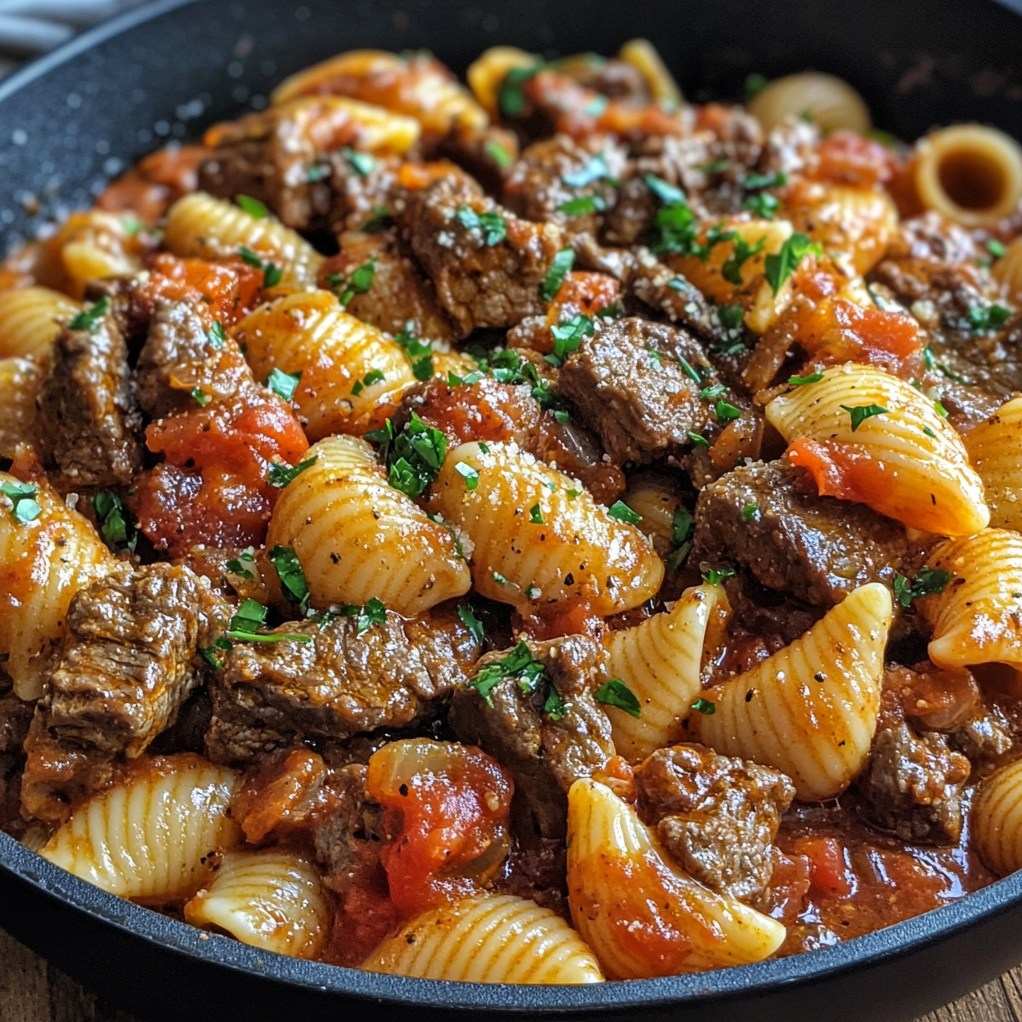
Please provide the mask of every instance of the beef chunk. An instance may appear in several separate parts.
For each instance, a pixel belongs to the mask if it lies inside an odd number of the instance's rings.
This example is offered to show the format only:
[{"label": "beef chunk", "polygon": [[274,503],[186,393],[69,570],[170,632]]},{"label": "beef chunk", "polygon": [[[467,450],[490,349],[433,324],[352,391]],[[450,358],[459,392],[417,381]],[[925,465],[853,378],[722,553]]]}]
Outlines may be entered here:
[{"label": "beef chunk", "polygon": [[880,729],[875,736],[868,765],[857,784],[861,799],[860,810],[871,823],[892,832],[905,841],[936,844],[957,842],[962,825],[961,791],[970,773],[969,761],[961,754],[951,751],[944,736],[934,732],[918,735],[902,722]]},{"label": "beef chunk", "polygon": [[625,482],[622,471],[606,459],[597,439],[581,425],[572,421],[561,423],[548,411],[543,410],[533,396],[529,386],[501,383],[487,377],[475,383],[452,387],[442,379],[435,378],[416,387],[407,394],[395,418],[399,426],[412,411],[444,432],[452,446],[473,440],[512,441],[542,460],[553,464],[582,482],[598,500],[609,504],[623,492]]},{"label": "beef chunk", "polygon": [[597,210],[582,214],[572,214],[559,210],[562,205],[583,196],[593,196],[600,208],[610,208],[617,194],[611,180],[621,177],[625,167],[625,154],[622,148],[610,139],[597,136],[577,141],[566,135],[557,135],[529,146],[523,153],[505,183],[503,196],[507,207],[528,220],[560,222],[571,234],[598,231],[602,218]]},{"label": "beef chunk", "polygon": [[[542,682],[526,693],[516,677],[504,677],[489,692],[487,701],[473,685],[462,685],[454,691],[450,720],[460,740],[478,745],[511,771],[515,781],[515,815],[523,824],[518,834],[531,833],[548,838],[563,837],[566,818],[566,794],[572,783],[602,767],[614,751],[609,720],[592,695],[593,686],[604,678],[605,653],[601,645],[587,636],[572,635],[548,641],[525,643],[533,658],[543,667],[543,677],[565,702],[563,715],[552,715],[543,708],[550,691]],[[488,654],[477,664],[477,673],[505,659],[511,651]]]},{"label": "beef chunk", "polygon": [[466,188],[461,181],[444,178],[415,196],[410,202],[403,218],[414,254],[432,280],[441,306],[464,337],[479,327],[507,327],[543,309],[539,290],[557,251],[563,247],[563,236],[558,228],[550,224],[533,224],[519,219],[490,200]]},{"label": "beef chunk", "polygon": [[342,616],[323,624],[311,621],[285,624],[280,631],[310,635],[311,642],[239,643],[230,651],[212,689],[214,718],[207,736],[207,752],[218,762],[247,763],[270,751],[307,739],[338,739],[384,727],[404,727],[424,717],[431,704],[467,680],[465,671],[479,653],[474,641],[453,614],[442,613],[408,622],[389,611],[385,620],[358,635],[356,619]]},{"label": "beef chunk", "polygon": [[64,329],[54,344],[52,365],[39,393],[39,422],[45,462],[56,470],[57,483],[63,490],[86,486],[126,486],[142,466],[141,421],[132,391],[125,341],[112,315],[108,313],[90,329]]},{"label": "beef chunk", "polygon": [[541,838],[527,844],[517,842],[513,844],[502,876],[495,881],[493,886],[495,893],[508,894],[529,899],[562,915],[568,916],[566,880],[566,841],[562,838]]},{"label": "beef chunk", "polygon": [[999,706],[995,705],[988,709],[984,708],[955,729],[949,736],[949,741],[952,747],[963,754],[974,764],[987,764],[995,761],[1011,749],[1014,742],[1014,733],[1006,714]]},{"label": "beef chunk", "polygon": [[231,611],[206,580],[182,567],[161,563],[130,570],[126,567],[78,592],[69,608],[67,629],[60,655],[46,679],[46,692],[37,705],[26,747],[27,761],[21,799],[27,815],[54,822],[64,819],[74,804],[111,780],[121,759],[138,757],[174,719],[199,679],[203,661],[198,653],[225,625]]},{"label": "beef chunk", "polygon": [[517,136],[510,130],[493,125],[480,129],[474,125],[456,123],[439,144],[438,155],[447,156],[458,164],[490,193],[500,194],[509,166],[513,166],[518,157],[519,148]]},{"label": "beef chunk", "polygon": [[346,310],[358,318],[394,335],[410,326],[416,337],[447,341],[454,339],[455,329],[440,308],[431,282],[424,277],[395,231],[368,233],[361,231],[348,231],[340,236],[341,254],[325,263],[323,273],[324,280],[336,290],[344,290],[334,274],[344,281],[360,266],[371,262],[374,267],[372,285],[366,292],[353,295]]},{"label": "beef chunk", "polygon": [[163,301],[156,302],[147,335],[136,368],[136,389],[140,406],[151,418],[159,418],[196,406],[191,392],[197,389],[215,401],[224,401],[234,396],[252,380],[251,373],[235,342],[229,337],[215,338],[210,334],[208,319],[196,304],[186,301]]},{"label": "beef chunk", "polygon": [[0,681],[0,756],[20,755],[33,713],[33,705],[20,699],[11,691],[5,689]]},{"label": "beef chunk", "polygon": [[[561,366],[558,389],[579,408],[583,420],[600,435],[605,449],[614,462],[649,462],[676,450],[691,446],[690,432],[704,434],[714,426],[713,402],[700,398],[700,388],[715,383],[715,374],[697,342],[684,331],[639,318],[628,318],[602,323]],[[691,378],[681,359],[701,376],[698,383]]]},{"label": "beef chunk", "polygon": [[207,580],[182,567],[159,562],[133,571],[121,571],[94,582],[75,596],[69,608],[67,633],[58,661],[46,679],[46,693],[39,705],[49,732],[64,742],[134,758],[175,718],[188,693],[198,683],[202,661],[199,653],[225,626],[231,612],[227,603],[214,593]]},{"label": "beef chunk", "polygon": [[338,105],[331,96],[303,98],[295,102],[276,105],[215,127],[207,133],[206,142],[214,148],[199,169],[199,187],[213,195],[231,199],[242,193],[264,201],[286,225],[302,230],[325,226],[334,203],[333,174],[344,178],[352,173],[338,149],[356,141],[357,132],[348,110]]},{"label": "beef chunk", "polygon": [[741,466],[702,489],[696,505],[693,560],[737,564],[747,569],[762,586],[790,594],[809,603],[824,606],[836,604],[856,588],[870,581],[890,582],[908,552],[903,527],[861,505],[818,496],[800,469],[780,461]]},{"label": "beef chunk", "polygon": [[768,887],[774,864],[773,845],[782,815],[794,799],[795,789],[789,778],[779,771],[744,760],[723,756],[697,744],[684,744],[657,750],[635,769],[639,814],[654,827],[665,846],[690,875],[714,890],[744,900],[753,899]]}]

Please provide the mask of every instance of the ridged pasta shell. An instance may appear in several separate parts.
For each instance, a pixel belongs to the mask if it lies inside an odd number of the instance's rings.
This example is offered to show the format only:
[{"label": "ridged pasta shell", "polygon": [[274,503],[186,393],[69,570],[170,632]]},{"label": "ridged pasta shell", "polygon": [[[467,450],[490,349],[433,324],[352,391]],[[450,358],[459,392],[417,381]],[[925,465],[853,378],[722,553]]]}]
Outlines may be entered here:
[{"label": "ridged pasta shell", "polygon": [[195,192],[181,198],[171,206],[167,214],[164,241],[168,249],[176,255],[212,259],[236,257],[243,246],[279,266],[283,272],[283,282],[304,286],[313,285],[323,259],[301,236],[271,216],[256,218],[230,202],[213,197],[203,192]]},{"label": "ridged pasta shell", "polygon": [[837,795],[854,779],[866,761],[877,723],[883,674],[884,654],[893,611],[891,597],[884,585],[873,583],[860,587],[833,608],[804,635],[743,674],[701,693],[713,711],[691,714],[687,724],[700,741],[719,752],[772,766],[791,776],[801,801],[823,800]]},{"label": "ridged pasta shell", "polygon": [[[942,535],[968,535],[985,527],[989,519],[982,482],[970,464],[962,439],[936,409],[934,403],[908,383],[873,367],[850,363],[824,370],[820,382],[796,387],[770,401],[765,410],[767,419],[789,442],[802,436],[822,443],[834,442],[867,457],[871,472],[863,502],[880,513],[896,519],[913,528]],[[854,432],[849,408],[878,405],[887,411],[865,419]]]},{"label": "ridged pasta shell", "polygon": [[[520,607],[580,597],[588,601],[598,615],[607,615],[638,606],[657,592],[663,577],[663,563],[637,528],[612,518],[578,481],[543,463],[511,442],[470,443],[449,451],[434,487],[433,507],[450,523],[471,538],[473,583],[480,595]],[[469,489],[462,470],[479,473],[476,488]],[[543,523],[533,520],[538,513]]]},{"label": "ridged pasta shell", "polygon": [[213,853],[229,850],[240,844],[240,831],[228,815],[228,806],[239,780],[234,771],[208,763],[197,756],[185,754],[146,762],[143,768],[91,798],[75,810],[69,820],[58,829],[40,852],[44,858],[102,889],[119,896],[155,904],[164,904],[185,899],[194,893],[210,874]]},{"label": "ridged pasta shell", "polygon": [[438,908],[417,917],[379,947],[361,964],[365,970],[421,978],[483,983],[570,984],[602,982],[603,976],[595,957],[576,932],[560,916],[530,900],[512,896],[486,894]]},{"label": "ridged pasta shell", "polygon": [[1022,530],[1022,397],[1012,399],[998,409],[992,419],[977,426],[965,435],[964,441],[973,467],[982,479],[992,527]]},{"label": "ridged pasta shell", "polygon": [[[76,592],[108,571],[117,563],[88,520],[68,508],[49,486],[40,482],[35,498],[41,511],[33,521],[21,522],[14,517],[9,499],[0,497],[0,652],[8,654],[4,667],[13,681],[16,694],[26,700],[38,698],[42,687],[41,675],[47,665],[50,653],[64,633],[68,607]],[[20,480],[0,471],[0,484],[18,484]]]},{"label": "ridged pasta shell", "polygon": [[80,308],[79,304],[60,292],[42,287],[28,287],[0,292],[0,357],[47,355],[61,329],[61,325],[72,318]]},{"label": "ridged pasta shell", "polygon": [[971,833],[974,844],[985,864],[998,875],[1005,876],[1022,868],[1022,760],[1016,760],[985,778],[979,786],[971,814]]},{"label": "ridged pasta shell", "polygon": [[0,359],[0,457],[13,459],[19,445],[35,443],[36,397],[45,375],[38,361],[32,358],[12,357]]},{"label": "ridged pasta shell", "polygon": [[568,795],[568,888],[572,917],[577,929],[596,954],[608,978],[622,979],[672,975],[760,961],[770,956],[783,943],[785,926],[736,900],[710,890],[686,874],[661,847],[632,807],[599,782],[582,778],[573,784]]},{"label": "ridged pasta shell", "polygon": [[476,99],[492,118],[499,114],[498,98],[501,87],[510,70],[532,68],[541,62],[539,57],[516,47],[506,46],[496,46],[486,50],[469,65],[466,74],[466,79]]},{"label": "ridged pasta shell", "polygon": [[949,541],[937,547],[927,560],[931,568],[949,571],[953,577],[941,593],[917,601],[918,610],[933,630],[928,652],[930,659],[940,667],[967,667],[993,663],[1007,664],[1022,671],[1022,535],[1011,530],[987,529],[973,536]]},{"label": "ridged pasta shell", "polygon": [[[309,438],[315,441],[338,432],[360,434],[379,427],[399,402],[404,391],[416,382],[401,346],[376,328],[345,312],[332,292],[318,290],[292,294],[259,307],[241,321],[235,333],[257,378],[264,379],[275,368],[302,376],[293,398]],[[378,379],[363,382],[370,373],[383,375]]]},{"label": "ridged pasta shell", "polygon": [[432,520],[407,496],[390,486],[369,444],[357,437],[339,436],[321,440],[304,455],[317,461],[299,475],[282,491],[272,514],[267,541],[268,549],[278,545],[293,547],[303,566],[315,607],[338,603],[363,604],[374,596],[399,613],[411,617],[443,601],[466,593],[472,585],[469,570],[448,528]]},{"label": "ridged pasta shell", "polygon": [[677,735],[679,723],[687,717],[700,690],[700,671],[705,638],[714,612],[724,593],[717,585],[702,585],[685,591],[669,611],[656,614],[635,626],[611,632],[606,644],[609,654],[608,677],[622,679],[639,701],[641,714],[637,718],[613,706],[604,707],[612,723],[614,743],[618,752],[633,762],[670,743]]},{"label": "ridged pasta shell", "polygon": [[456,125],[479,131],[487,126],[488,118],[466,89],[441,66],[425,68],[415,66],[396,54],[378,50],[356,50],[346,52],[300,71],[286,79],[273,92],[271,98],[274,105],[305,94],[345,94],[417,119],[427,133],[437,137],[445,135]]},{"label": "ridged pasta shell", "polygon": [[229,853],[223,857],[212,879],[184,905],[184,918],[192,925],[222,929],[241,942],[275,952],[303,958],[315,958],[326,944],[331,924],[331,905],[316,868],[305,858],[287,850],[273,849],[261,851]]},{"label": "ridged pasta shell", "polygon": [[640,72],[655,102],[668,109],[676,109],[682,105],[683,98],[680,88],[673,76],[667,68],[654,44],[645,38],[636,38],[623,44],[618,55],[619,59],[633,66]]},{"label": "ridged pasta shell", "polygon": [[665,558],[674,545],[674,515],[685,505],[676,485],[668,476],[646,471],[629,478],[629,486],[622,500],[642,519],[638,527],[650,540],[659,555]]}]

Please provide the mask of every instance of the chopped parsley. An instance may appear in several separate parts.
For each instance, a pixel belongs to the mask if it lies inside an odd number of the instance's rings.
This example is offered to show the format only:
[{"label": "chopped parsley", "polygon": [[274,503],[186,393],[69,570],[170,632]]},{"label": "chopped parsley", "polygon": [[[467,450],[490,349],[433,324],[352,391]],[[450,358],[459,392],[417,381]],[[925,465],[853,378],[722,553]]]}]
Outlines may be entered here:
[{"label": "chopped parsley", "polygon": [[575,256],[573,249],[569,248],[560,249],[555,255],[550,267],[540,287],[540,297],[545,302],[551,302],[560,289],[567,275],[573,267]]},{"label": "chopped parsley", "polygon": [[740,418],[742,412],[740,408],[732,403],[722,399],[715,402],[713,411],[718,422],[728,422]]},{"label": "chopped parsley", "polygon": [[221,349],[226,341],[226,334],[223,326],[220,321],[215,321],[207,332],[206,337],[210,345],[215,349]]},{"label": "chopped parsley", "polygon": [[593,334],[594,330],[593,319],[583,314],[579,314],[551,328],[551,332],[553,339],[553,349],[551,353],[545,356],[545,361],[555,366],[560,366],[571,354],[577,350],[585,337]]},{"label": "chopped parsley", "polygon": [[742,188],[748,191],[754,191],[784,186],[788,183],[787,174],[783,171],[778,171],[769,174],[753,173],[746,176],[741,183]]},{"label": "chopped parsley", "polygon": [[869,418],[880,415],[889,413],[888,409],[880,405],[874,404],[860,406],[849,406],[841,405],[842,410],[848,412],[850,416],[852,433],[854,432]]},{"label": "chopped parsley", "polygon": [[758,505],[754,502],[746,502],[743,506],[740,513],[743,521],[748,522],[754,521],[759,510]]},{"label": "chopped parsley", "polygon": [[377,163],[375,157],[368,153],[358,151],[348,147],[342,148],[342,155],[347,163],[357,175],[364,178],[369,176],[376,167]]},{"label": "chopped parsley", "polygon": [[768,192],[759,192],[746,198],[743,203],[743,208],[750,211],[762,219],[773,219],[777,212],[780,202],[776,196]]},{"label": "chopped parsley", "polygon": [[255,552],[253,547],[247,547],[239,553],[238,557],[227,561],[225,567],[228,572],[238,577],[248,580],[255,580],[256,576],[255,570]]},{"label": "chopped parsley", "polygon": [[992,263],[1004,256],[1005,252],[1005,247],[1003,243],[996,239],[989,239],[986,243],[985,247],[990,256],[990,262]]},{"label": "chopped parsley", "polygon": [[1011,315],[1011,310],[1007,307],[997,303],[984,306],[977,305],[970,308],[967,314],[968,323],[973,333],[986,333],[993,332],[1004,324]]},{"label": "chopped parsley", "polygon": [[765,89],[769,82],[765,76],[757,72],[753,72],[746,76],[744,83],[744,89],[745,97],[748,101],[753,98]]},{"label": "chopped parsley", "polygon": [[269,215],[269,211],[266,205],[261,200],[245,194],[240,194],[235,196],[235,203],[243,212],[256,219],[266,219]]},{"label": "chopped parsley", "polygon": [[609,507],[607,512],[610,517],[616,520],[629,524],[635,525],[639,524],[642,520],[641,516],[625,503],[621,500],[617,500]]},{"label": "chopped parsley", "polygon": [[[486,354],[481,353],[476,356],[481,370],[499,382],[510,384],[530,384],[532,395],[543,408],[552,408],[556,403],[556,399],[547,380],[540,376],[538,369],[530,360],[524,357],[516,349],[496,348]],[[465,377],[464,382],[477,382],[469,379],[474,374]]]},{"label": "chopped parsley", "polygon": [[709,442],[707,438],[701,434],[697,432],[689,430],[686,435],[693,444],[697,446],[702,446],[709,447]]},{"label": "chopped parsley", "polygon": [[413,498],[420,496],[437,476],[447,451],[447,439],[441,431],[428,425],[414,411],[400,432],[395,431],[392,419],[387,419],[383,428],[366,433],[366,438],[379,447],[381,459],[387,464],[389,471],[388,479],[391,486]]},{"label": "chopped parsley", "polygon": [[471,605],[467,603],[458,604],[457,611],[457,615],[462,624],[466,627],[473,638],[478,645],[482,647],[485,637],[485,630],[483,624],[474,611]]},{"label": "chopped parsley", "polygon": [[677,360],[684,374],[690,379],[698,385],[701,385],[702,381],[699,371],[694,368],[684,357],[679,355]]},{"label": "chopped parsley", "polygon": [[414,331],[415,323],[410,320],[405,323],[403,328],[394,338],[404,351],[410,362],[413,375],[417,380],[422,381],[430,379],[435,372],[432,347],[429,340],[419,340]]},{"label": "chopped parsley", "polygon": [[22,525],[37,519],[42,511],[37,500],[38,494],[38,488],[35,484],[20,482],[0,482],[0,493],[11,502],[11,512],[14,519]]},{"label": "chopped parsley", "polygon": [[557,206],[557,211],[570,216],[578,216],[587,215],[605,210],[607,205],[605,200],[600,195],[584,195],[566,201]]},{"label": "chopped parsley", "polygon": [[138,538],[138,532],[130,514],[119,495],[111,490],[101,490],[92,497],[92,505],[98,521],[101,534],[108,545],[115,548],[122,547],[134,552]]},{"label": "chopped parsley", "polygon": [[200,407],[204,407],[209,404],[211,400],[211,396],[207,394],[199,387],[195,387],[190,391],[190,395],[195,402]]},{"label": "chopped parsley", "polygon": [[503,145],[496,141],[491,139],[484,144],[484,151],[501,170],[506,170],[513,164],[514,160],[513,156]]},{"label": "chopped parsley", "polygon": [[562,175],[562,179],[565,184],[574,188],[582,188],[602,180],[612,178],[605,156],[600,152],[591,157],[581,166]]},{"label": "chopped parsley", "polygon": [[510,69],[504,77],[499,88],[497,98],[499,110],[504,117],[513,119],[519,117],[526,111],[526,101],[523,90],[524,85],[536,74],[544,68],[543,63],[537,63],[528,67],[519,67]]},{"label": "chopped parsley", "polygon": [[663,205],[677,205],[686,203],[685,193],[679,188],[652,174],[645,174],[643,179],[648,188]]},{"label": "chopped parsley", "polygon": [[940,400],[934,400],[933,404],[935,412],[942,418],[948,418],[949,412]]},{"label": "chopped parsley", "polygon": [[716,709],[715,703],[702,697],[700,697],[692,702],[691,709],[695,711],[708,716],[714,714]]},{"label": "chopped parsley", "polygon": [[492,705],[491,694],[494,688],[506,679],[513,679],[522,693],[528,695],[539,692],[543,697],[543,710],[551,720],[561,719],[567,711],[567,706],[547,674],[542,663],[534,658],[530,649],[524,641],[520,641],[508,654],[488,664],[478,671],[470,683],[488,705]]},{"label": "chopped parsley", "polygon": [[621,679],[610,679],[604,683],[595,691],[594,696],[597,702],[618,708],[632,716],[638,718],[641,714],[641,707],[638,699],[626,684]]},{"label": "chopped parsley", "polygon": [[361,228],[364,232],[372,234],[378,233],[386,228],[392,223],[393,219],[391,212],[384,206],[380,205],[374,205],[371,209],[371,216],[363,223]]},{"label": "chopped parsley", "polygon": [[506,238],[507,228],[506,222],[499,212],[485,212],[480,214],[468,206],[462,206],[455,212],[455,217],[462,226],[471,231],[477,231],[481,234],[484,246],[491,247],[500,243]]},{"label": "chopped parsley", "polygon": [[901,607],[907,609],[915,599],[943,592],[947,585],[953,577],[952,573],[942,569],[935,569],[924,566],[912,581],[900,574],[894,575],[893,588],[896,600]]},{"label": "chopped parsley", "polygon": [[377,597],[372,597],[364,605],[346,604],[339,610],[342,616],[354,618],[356,623],[355,633],[358,638],[371,628],[386,623],[386,606]]},{"label": "chopped parsley", "polygon": [[744,315],[744,311],[741,305],[737,304],[730,304],[728,305],[722,305],[717,308],[717,315],[720,322],[723,327],[728,330],[738,330],[742,325]]},{"label": "chopped parsley", "polygon": [[270,486],[280,489],[289,485],[296,477],[316,463],[317,455],[312,456],[294,465],[275,462],[270,464],[266,478]]},{"label": "chopped parsley", "polygon": [[806,375],[790,375],[787,381],[790,386],[796,387],[808,385],[820,382],[823,378],[822,372],[814,372]]},{"label": "chopped parsley", "polygon": [[766,279],[770,284],[774,295],[778,294],[785,281],[793,274],[804,257],[808,254],[821,255],[821,248],[804,234],[795,233],[786,239],[778,253],[767,254],[764,266]]},{"label": "chopped parsley", "polygon": [[328,285],[338,296],[338,300],[342,308],[346,308],[355,296],[367,293],[371,289],[375,276],[375,263],[372,259],[358,266],[347,278],[338,273],[331,274],[327,280]]},{"label": "chopped parsley", "polygon": [[275,367],[267,376],[265,384],[270,390],[286,402],[291,401],[298,386],[301,378],[301,372],[295,373],[288,373]]},{"label": "chopped parsley", "polygon": [[330,177],[331,173],[331,169],[329,165],[324,163],[317,163],[309,166],[306,171],[306,183],[316,183]]},{"label": "chopped parsley", "polygon": [[454,467],[455,471],[465,480],[465,486],[468,491],[475,491],[478,487],[480,476],[478,471],[472,466],[464,462],[457,462]]},{"label": "chopped parsley", "polygon": [[368,387],[383,381],[385,377],[384,373],[378,369],[372,369],[361,379],[354,384],[351,392],[353,396],[358,396]]},{"label": "chopped parsley", "polygon": [[672,519],[672,546],[665,563],[668,571],[672,573],[677,570],[688,554],[691,548],[691,539],[694,523],[693,515],[682,505],[675,512]]},{"label": "chopped parsley", "polygon": [[[272,643],[292,641],[301,642],[312,642],[312,636],[303,633],[271,632],[267,633],[259,630],[264,626],[268,611],[267,607],[255,600],[249,598],[242,601],[237,611],[231,619],[228,628],[223,637],[215,641],[214,646],[223,649],[230,649],[230,641],[225,645],[224,640]],[[207,660],[217,666],[204,651]]]},{"label": "chopped parsley", "polygon": [[724,566],[719,568],[708,567],[702,570],[702,578],[707,584],[714,585],[719,585],[736,575],[736,570],[728,566]]},{"label": "chopped parsley", "polygon": [[277,545],[270,550],[268,556],[276,571],[282,587],[289,599],[298,604],[303,611],[307,607],[310,596],[307,580],[300,561],[293,548],[285,546]]},{"label": "chopped parsley", "polygon": [[110,305],[109,298],[104,296],[71,319],[68,325],[70,330],[83,330],[91,332],[106,315]]},{"label": "chopped parsley", "polygon": [[721,271],[724,278],[732,284],[739,285],[743,283],[741,272],[745,262],[756,255],[763,249],[765,242],[765,237],[761,237],[755,243],[750,244],[740,235],[734,234],[732,253],[722,265]]},{"label": "chopped parsley", "polygon": [[243,245],[239,247],[238,253],[243,262],[263,272],[263,286],[268,289],[280,283],[283,273],[282,268],[272,261],[266,260],[247,246]]},{"label": "chopped parsley", "polygon": [[545,524],[543,513],[540,505],[536,502],[530,509],[529,515],[531,524]]}]

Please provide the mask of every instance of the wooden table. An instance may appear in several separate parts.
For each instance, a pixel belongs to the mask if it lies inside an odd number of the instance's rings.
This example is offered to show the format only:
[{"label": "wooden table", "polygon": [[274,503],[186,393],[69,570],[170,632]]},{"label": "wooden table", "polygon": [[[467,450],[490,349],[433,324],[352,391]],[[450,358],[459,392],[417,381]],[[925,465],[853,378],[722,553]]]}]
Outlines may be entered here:
[{"label": "wooden table", "polygon": [[[5,1022],[142,1022],[106,1004],[0,931],[0,1021]],[[924,1017],[920,1022],[1022,1022],[1022,966],[966,997]]]}]

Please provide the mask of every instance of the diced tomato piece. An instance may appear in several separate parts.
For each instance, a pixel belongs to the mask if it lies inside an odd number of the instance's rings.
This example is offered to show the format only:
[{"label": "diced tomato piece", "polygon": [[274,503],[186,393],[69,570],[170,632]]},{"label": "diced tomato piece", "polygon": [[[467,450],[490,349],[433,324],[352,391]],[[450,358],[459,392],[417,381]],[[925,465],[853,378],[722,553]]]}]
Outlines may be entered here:
[{"label": "diced tomato piece", "polygon": [[461,172],[459,168],[449,161],[445,160],[430,162],[405,162],[400,165],[397,174],[398,182],[402,188],[413,191],[423,190],[435,182]]},{"label": "diced tomato piece", "polygon": [[262,272],[236,259],[221,264],[195,258],[180,258],[167,253],[159,253],[151,262],[152,274],[142,300],[154,303],[157,298],[184,300],[198,296],[208,309],[211,320],[218,320],[226,326],[234,323],[255,305],[262,291]]},{"label": "diced tomato piece", "polygon": [[884,465],[876,460],[864,446],[833,441],[817,441],[801,436],[790,444],[784,456],[789,463],[805,468],[810,472],[820,495],[871,504],[889,492],[892,481]]},{"label": "diced tomato piece", "polygon": [[589,602],[581,598],[575,598],[548,605],[540,608],[534,613],[522,618],[521,629],[535,639],[544,640],[575,634],[589,635],[602,642],[607,630],[602,618],[594,612]]},{"label": "diced tomato piece", "polygon": [[114,212],[129,210],[148,223],[153,224],[162,217],[170,204],[180,196],[195,191],[198,186],[198,167],[208,154],[208,150],[200,146],[169,146],[144,158],[134,167],[111,183],[96,200],[98,208]]},{"label": "diced tomato piece", "polygon": [[325,961],[341,966],[356,967],[400,924],[400,914],[385,890],[365,885],[357,885],[346,890],[341,897],[328,944],[322,956]]},{"label": "diced tomato piece", "polygon": [[475,747],[433,742],[400,742],[388,744],[370,759],[365,791],[389,813],[387,831],[396,835],[380,852],[393,904],[404,914],[414,914],[439,903],[472,893],[480,882],[497,873],[509,849],[508,819],[514,786],[509,774],[494,760]]},{"label": "diced tomato piece", "polygon": [[802,838],[795,842],[795,850],[800,854],[807,856],[811,865],[811,892],[818,896],[841,898],[851,897],[855,891],[855,878],[848,867],[845,848],[836,837],[822,836]]}]

